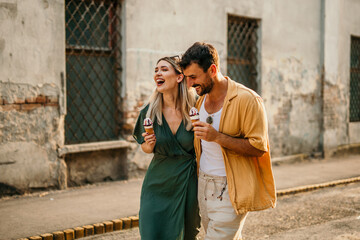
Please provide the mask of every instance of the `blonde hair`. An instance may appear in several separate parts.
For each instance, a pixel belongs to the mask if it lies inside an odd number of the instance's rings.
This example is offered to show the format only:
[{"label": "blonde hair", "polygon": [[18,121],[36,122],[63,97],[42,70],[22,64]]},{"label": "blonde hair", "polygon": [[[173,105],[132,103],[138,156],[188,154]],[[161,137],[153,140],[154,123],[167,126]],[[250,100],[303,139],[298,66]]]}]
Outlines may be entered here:
[{"label": "blonde hair", "polygon": [[[181,114],[183,118],[183,122],[185,126],[188,131],[192,128],[192,126],[189,114],[190,108],[195,105],[195,94],[193,90],[188,90],[186,82],[186,77],[179,83],[178,92],[178,96],[176,100],[176,107],[179,107]],[[156,87],[154,91],[149,98],[148,104],[145,104],[143,108],[149,104],[149,107],[147,112],[146,117],[150,118],[153,122],[156,117],[157,124],[162,125],[162,118],[163,94],[157,91]],[[180,60],[178,57],[163,57],[156,62],[158,63],[162,60],[166,61],[171,64],[177,74],[183,74],[179,65],[178,64]]]}]

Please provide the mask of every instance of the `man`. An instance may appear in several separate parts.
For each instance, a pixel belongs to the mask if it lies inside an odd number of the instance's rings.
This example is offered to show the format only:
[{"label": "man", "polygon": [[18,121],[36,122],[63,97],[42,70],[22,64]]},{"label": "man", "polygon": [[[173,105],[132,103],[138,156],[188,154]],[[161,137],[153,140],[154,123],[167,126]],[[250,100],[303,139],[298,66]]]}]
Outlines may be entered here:
[{"label": "man", "polygon": [[221,74],[219,66],[219,57],[217,51],[211,44],[196,42],[184,54],[180,63],[189,86],[194,87],[199,97],[196,106],[200,115],[200,121],[193,123],[195,136],[194,144],[197,158],[199,178],[198,197],[203,226],[206,233],[206,239],[241,239],[241,233],[246,216],[249,211],[262,210],[276,205],[276,194],[270,159],[267,120],[262,98],[253,91]]}]

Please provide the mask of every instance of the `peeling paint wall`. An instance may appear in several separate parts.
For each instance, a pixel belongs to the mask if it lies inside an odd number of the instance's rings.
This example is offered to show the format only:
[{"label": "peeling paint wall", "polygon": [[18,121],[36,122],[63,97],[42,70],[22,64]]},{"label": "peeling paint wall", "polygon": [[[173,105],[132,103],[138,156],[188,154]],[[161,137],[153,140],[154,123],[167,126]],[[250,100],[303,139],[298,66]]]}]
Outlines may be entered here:
[{"label": "peeling paint wall", "polygon": [[[143,176],[152,156],[141,152],[131,135],[140,108],[147,100],[154,88],[153,73],[157,59],[164,56],[180,55],[196,41],[205,41],[213,44],[220,54],[220,69],[226,76],[227,40],[227,14],[257,19],[261,21],[259,34],[261,90],[260,94],[264,100],[268,117],[271,149],[273,157],[305,153],[324,152],[331,155],[340,146],[360,143],[360,123],[349,123],[349,83],[350,35],[360,36],[360,0],[253,0],[230,0],[226,1],[210,0],[159,1],[123,0],[123,79],[122,90],[123,103],[121,107],[124,116],[122,129],[123,137],[132,144],[129,152],[111,150],[68,155],[65,160],[58,157],[57,150],[64,145],[64,120],[66,112],[65,93],[65,0],[0,0],[0,182],[20,188],[66,187],[67,181],[74,185],[86,182],[100,181],[105,176],[112,179]],[[111,171],[121,166],[121,172]],[[104,163],[104,168],[95,168]],[[90,168],[87,174],[83,167]]]},{"label": "peeling paint wall", "polygon": [[[173,1],[168,2],[161,8],[156,8],[156,4],[139,1],[132,1],[127,6],[127,16],[126,20],[127,32],[127,60],[126,64],[127,80],[126,85],[128,105],[125,109],[134,112],[133,106],[140,102],[145,102],[154,87],[152,76],[153,69],[158,58],[167,55],[182,54],[194,41],[206,41],[211,43],[219,50],[221,71],[226,74],[227,40],[227,14],[253,18],[261,20],[261,92],[266,106],[269,122],[269,131],[273,156],[280,156],[321,151],[320,140],[322,119],[321,115],[320,58],[320,1],[264,1],[257,1],[227,1],[223,2],[215,1],[199,1],[194,2],[187,1],[177,4]],[[157,12],[158,14],[149,16],[149,12]],[[127,121],[133,124],[136,118]],[[206,5],[206,11],[202,10]],[[149,41],[149,35],[153,36]]]},{"label": "peeling paint wall", "polygon": [[339,148],[351,144],[360,143],[360,122],[349,122],[350,76],[350,47],[352,35],[360,37],[360,1],[349,0],[345,1],[335,1],[325,0],[325,35],[324,44],[325,54],[324,59],[325,75],[323,88],[324,92],[323,103],[324,101],[324,149],[325,155],[330,156],[336,153]]},{"label": "peeling paint wall", "polygon": [[66,187],[66,166],[64,160],[57,157],[57,148],[63,145],[64,139],[64,97],[62,88],[64,83],[65,63],[64,0],[51,1],[43,0],[33,1],[1,0],[0,5],[0,66],[1,70],[0,81],[0,182],[24,190],[32,188],[47,188],[51,187],[62,188]]},{"label": "peeling paint wall", "polygon": [[321,8],[320,1],[307,1],[303,2],[297,1],[265,1],[262,21],[262,41],[261,45],[262,57],[262,69],[261,76],[262,90],[261,94],[264,99],[267,110],[269,125],[270,142],[273,156],[277,157],[303,153],[311,153],[321,151],[320,141],[321,131],[321,105],[320,56],[321,49],[320,34],[321,25],[320,18]]},{"label": "peeling paint wall", "polygon": [[320,79],[318,69],[314,69],[306,68],[300,60],[293,58],[279,60],[267,65],[263,74],[263,96],[267,109],[269,124],[269,133],[271,142],[272,156],[282,156],[291,155],[299,153],[311,153],[320,151],[321,117]]},{"label": "peeling paint wall", "polygon": [[[326,151],[330,152],[338,146],[360,142],[360,126],[356,123],[349,123],[348,117],[349,113],[349,69],[350,35],[360,35],[359,1],[353,0],[309,0],[303,1],[299,0],[289,1],[282,0],[268,1],[260,0],[254,1],[236,0],[222,1],[182,1],[181,4],[174,1],[168,1],[159,8],[157,4],[134,0],[126,4],[126,44],[126,100],[124,109],[130,113],[127,122],[127,126],[133,125],[138,111],[135,106],[146,101],[154,87],[152,75],[156,60],[163,56],[181,54],[195,41],[204,41],[212,43],[219,51],[221,72],[226,73],[227,39],[227,14],[260,19],[261,85],[261,93],[267,110],[272,156],[278,157],[302,153],[311,154]],[[325,67],[324,79],[322,75],[322,67]]]},{"label": "peeling paint wall", "polygon": [[127,179],[128,175],[127,170],[126,153],[126,149],[115,149],[113,150],[105,150],[99,151],[70,154],[66,156],[66,162],[68,169],[67,173],[69,186],[77,186],[85,184],[106,181],[110,181],[122,179]]}]

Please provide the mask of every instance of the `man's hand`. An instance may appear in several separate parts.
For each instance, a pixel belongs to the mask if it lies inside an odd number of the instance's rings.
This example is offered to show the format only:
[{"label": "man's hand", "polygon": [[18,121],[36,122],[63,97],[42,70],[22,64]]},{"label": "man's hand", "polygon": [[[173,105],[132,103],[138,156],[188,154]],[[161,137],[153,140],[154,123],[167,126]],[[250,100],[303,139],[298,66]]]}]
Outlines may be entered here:
[{"label": "man's hand", "polygon": [[250,143],[248,139],[241,138],[237,138],[226,135],[215,130],[210,124],[199,121],[193,122],[195,137],[210,142],[215,142],[221,146],[236,152],[236,153],[248,156],[257,157],[261,157],[265,152],[254,147]]},{"label": "man's hand", "polygon": [[219,132],[215,130],[213,126],[207,123],[199,121],[197,121],[193,123],[194,128],[193,129],[196,137],[203,140],[210,142],[215,141],[217,137],[218,137],[220,133]]}]

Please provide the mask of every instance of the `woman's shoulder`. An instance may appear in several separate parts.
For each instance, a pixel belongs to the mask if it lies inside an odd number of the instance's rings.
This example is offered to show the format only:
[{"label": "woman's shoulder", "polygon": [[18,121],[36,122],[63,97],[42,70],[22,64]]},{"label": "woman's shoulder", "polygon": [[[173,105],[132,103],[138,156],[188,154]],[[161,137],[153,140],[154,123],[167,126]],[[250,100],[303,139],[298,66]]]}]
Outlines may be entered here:
[{"label": "woman's shoulder", "polygon": [[141,107],[140,114],[142,115],[146,115],[147,112],[149,108],[149,103],[145,105],[146,106]]}]

